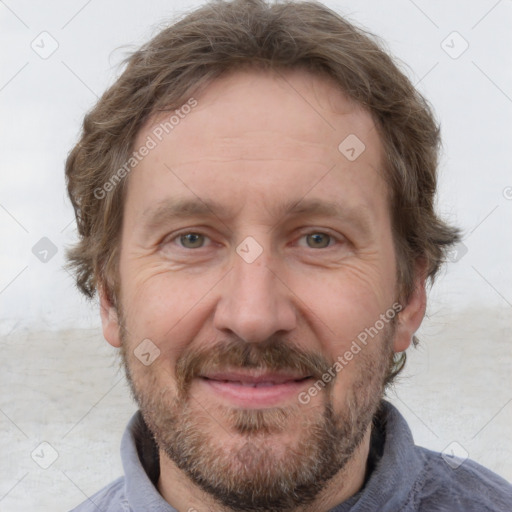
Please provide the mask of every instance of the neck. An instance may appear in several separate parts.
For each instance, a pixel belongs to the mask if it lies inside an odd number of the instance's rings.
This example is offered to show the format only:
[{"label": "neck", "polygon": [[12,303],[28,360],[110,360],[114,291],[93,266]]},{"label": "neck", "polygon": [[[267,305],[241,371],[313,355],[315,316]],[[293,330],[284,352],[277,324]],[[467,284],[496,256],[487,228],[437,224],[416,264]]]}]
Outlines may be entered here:
[{"label": "neck", "polygon": [[[353,496],[363,487],[365,478],[370,445],[371,428],[370,424],[360,444],[344,468],[330,480],[328,484],[313,503],[288,512],[326,512]],[[208,494],[193,483],[175,464],[167,455],[160,450],[160,476],[158,482],[158,490],[164,499],[173,507],[180,512],[200,512],[212,510],[218,512],[233,512],[232,510],[221,506]]]}]

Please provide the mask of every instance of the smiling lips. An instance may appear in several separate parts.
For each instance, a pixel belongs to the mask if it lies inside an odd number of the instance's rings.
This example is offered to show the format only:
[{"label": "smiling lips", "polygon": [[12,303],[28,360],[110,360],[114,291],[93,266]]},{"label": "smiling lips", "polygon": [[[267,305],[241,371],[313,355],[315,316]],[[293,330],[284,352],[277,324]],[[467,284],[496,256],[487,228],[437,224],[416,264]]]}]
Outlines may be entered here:
[{"label": "smiling lips", "polygon": [[199,376],[201,380],[209,390],[215,392],[215,396],[227,400],[232,404],[248,408],[275,406],[285,400],[296,397],[298,393],[304,386],[305,381],[309,380],[312,376],[281,372],[272,372],[228,371]]},{"label": "smiling lips", "polygon": [[231,371],[227,372],[220,372],[207,375],[200,377],[221,382],[228,382],[237,383],[243,385],[253,386],[282,384],[288,382],[294,382],[306,379],[310,376],[280,372],[270,372],[262,373],[235,371]]}]

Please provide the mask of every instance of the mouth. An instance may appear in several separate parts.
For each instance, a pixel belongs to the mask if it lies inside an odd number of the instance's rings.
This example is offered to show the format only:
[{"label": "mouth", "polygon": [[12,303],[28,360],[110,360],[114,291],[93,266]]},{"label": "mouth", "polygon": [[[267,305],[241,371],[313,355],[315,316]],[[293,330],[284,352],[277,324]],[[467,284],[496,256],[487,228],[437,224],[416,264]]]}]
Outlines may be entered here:
[{"label": "mouth", "polygon": [[200,375],[199,380],[207,392],[215,395],[216,399],[226,401],[233,405],[246,408],[260,408],[276,406],[290,399],[296,399],[297,395],[312,379],[312,375],[302,375],[284,372],[264,372],[260,371],[231,371]]}]

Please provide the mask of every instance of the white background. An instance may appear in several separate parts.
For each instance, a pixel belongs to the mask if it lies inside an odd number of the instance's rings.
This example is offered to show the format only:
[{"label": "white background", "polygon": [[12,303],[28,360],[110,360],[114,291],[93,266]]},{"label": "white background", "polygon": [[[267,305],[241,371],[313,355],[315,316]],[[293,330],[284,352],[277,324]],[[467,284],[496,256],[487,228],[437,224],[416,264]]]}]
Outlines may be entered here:
[{"label": "white background", "polygon": [[[202,2],[138,1],[61,1],[44,2],[6,0],[0,3],[0,42],[2,48],[0,74],[0,234],[0,329],[2,354],[0,416],[0,510],[68,510],[121,473],[118,451],[121,432],[135,407],[129,398],[122,373],[117,371],[114,353],[101,337],[97,307],[81,298],[70,275],[63,268],[64,247],[76,238],[73,213],[64,188],[64,161],[78,135],[83,115],[120,72],[119,62],[173,17]],[[446,267],[430,294],[429,314],[420,333],[421,347],[411,351],[408,374],[391,398],[408,419],[417,443],[441,451],[454,440],[473,458],[512,481],[512,390],[510,372],[512,363],[511,324],[512,290],[512,179],[510,149],[512,142],[512,63],[510,59],[512,11],[511,0],[420,1],[398,0],[383,2],[354,0],[323,2],[383,39],[408,75],[433,105],[442,127],[443,149],[438,207],[444,218],[464,228],[464,256]],[[56,451],[58,458],[46,471],[33,462],[29,454],[45,439]],[[43,236],[51,240],[58,252],[45,264],[31,250]],[[49,33],[59,48],[44,60],[30,46],[40,44],[43,30]],[[467,51],[455,57],[468,44]]]}]

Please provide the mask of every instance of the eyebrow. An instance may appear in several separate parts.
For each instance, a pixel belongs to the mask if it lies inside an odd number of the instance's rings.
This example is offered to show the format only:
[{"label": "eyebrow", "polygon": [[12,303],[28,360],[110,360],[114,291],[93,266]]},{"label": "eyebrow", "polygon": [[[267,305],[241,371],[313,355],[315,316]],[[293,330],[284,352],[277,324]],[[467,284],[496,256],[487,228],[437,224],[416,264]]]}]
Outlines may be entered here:
[{"label": "eyebrow", "polygon": [[[214,217],[224,223],[224,219],[233,218],[235,213],[214,199],[167,199],[162,201],[155,206],[144,211],[141,217],[144,229],[150,229],[155,228],[170,220],[192,217]],[[327,200],[303,198],[284,202],[271,212],[276,220],[284,217],[299,216],[320,216],[331,217],[349,221],[359,230],[368,233],[371,226],[368,209],[362,206],[356,207],[346,204],[334,202]]]}]

